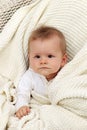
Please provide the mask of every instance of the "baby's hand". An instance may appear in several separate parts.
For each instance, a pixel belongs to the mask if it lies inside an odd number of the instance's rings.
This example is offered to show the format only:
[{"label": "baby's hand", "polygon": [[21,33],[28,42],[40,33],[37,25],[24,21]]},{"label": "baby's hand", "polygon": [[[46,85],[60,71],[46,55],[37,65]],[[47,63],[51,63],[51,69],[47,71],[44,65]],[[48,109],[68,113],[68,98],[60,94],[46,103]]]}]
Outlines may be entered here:
[{"label": "baby's hand", "polygon": [[20,107],[16,113],[16,116],[20,119],[22,117],[26,115],[30,112],[30,108],[27,106],[22,106],[21,109]]}]

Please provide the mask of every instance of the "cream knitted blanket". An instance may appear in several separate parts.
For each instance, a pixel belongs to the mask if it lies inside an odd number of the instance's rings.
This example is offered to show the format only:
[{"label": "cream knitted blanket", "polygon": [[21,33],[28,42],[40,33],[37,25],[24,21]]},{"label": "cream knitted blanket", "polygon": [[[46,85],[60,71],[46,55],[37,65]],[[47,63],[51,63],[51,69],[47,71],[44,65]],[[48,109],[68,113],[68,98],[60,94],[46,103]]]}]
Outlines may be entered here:
[{"label": "cream knitted blanket", "polygon": [[[28,6],[21,8],[15,13],[11,19],[6,25],[0,35],[0,130],[87,130],[87,59],[87,41],[86,43],[87,37],[87,14],[86,16],[87,8],[87,0],[80,1],[82,0],[54,0],[40,0],[36,0],[35,2]],[[32,30],[42,24],[50,25],[56,27],[61,30],[64,34],[66,38],[67,44],[67,51],[69,55],[69,60],[73,59],[63,68],[59,74],[54,80],[48,87],[48,98],[43,97],[32,91],[33,96],[33,100],[32,100],[30,105],[32,109],[31,113],[20,120],[15,117],[15,108],[16,96],[15,87],[17,87],[19,80],[22,75],[26,70],[28,65],[27,53],[27,49],[28,39]]]}]

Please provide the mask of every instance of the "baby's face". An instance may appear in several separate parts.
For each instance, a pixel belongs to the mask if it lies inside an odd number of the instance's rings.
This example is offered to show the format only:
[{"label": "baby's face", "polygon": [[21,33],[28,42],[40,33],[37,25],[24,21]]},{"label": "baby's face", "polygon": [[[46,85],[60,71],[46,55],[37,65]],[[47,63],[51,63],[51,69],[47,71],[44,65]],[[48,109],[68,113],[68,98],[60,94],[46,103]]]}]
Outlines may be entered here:
[{"label": "baby's face", "polygon": [[60,38],[59,40],[58,36],[55,36],[51,37],[52,38],[42,40],[40,39],[35,40],[30,43],[29,58],[29,63],[31,68],[36,72],[46,77],[48,81],[49,80],[50,80],[55,77],[60,68],[64,66],[66,62],[66,56],[62,54],[62,52],[60,46]]}]

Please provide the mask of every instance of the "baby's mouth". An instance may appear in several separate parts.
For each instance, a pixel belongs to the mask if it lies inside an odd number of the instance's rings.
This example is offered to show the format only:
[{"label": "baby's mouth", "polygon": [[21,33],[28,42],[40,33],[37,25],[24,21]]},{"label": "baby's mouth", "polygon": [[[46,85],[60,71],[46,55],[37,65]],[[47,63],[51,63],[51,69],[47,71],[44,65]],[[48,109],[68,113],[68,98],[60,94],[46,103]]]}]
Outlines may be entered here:
[{"label": "baby's mouth", "polygon": [[47,67],[41,67],[38,69],[50,69]]}]

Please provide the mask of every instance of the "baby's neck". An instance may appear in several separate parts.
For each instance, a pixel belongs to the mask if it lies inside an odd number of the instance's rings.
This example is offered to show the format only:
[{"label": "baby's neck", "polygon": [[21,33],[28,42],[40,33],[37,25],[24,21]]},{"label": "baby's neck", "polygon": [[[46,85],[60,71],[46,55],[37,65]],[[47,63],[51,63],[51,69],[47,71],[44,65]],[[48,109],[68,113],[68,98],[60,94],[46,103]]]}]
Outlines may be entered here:
[{"label": "baby's neck", "polygon": [[46,76],[46,79],[49,81],[56,77],[56,76],[58,72],[51,74],[48,76]]}]

